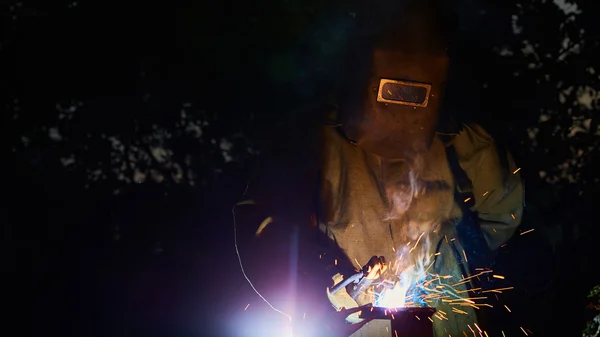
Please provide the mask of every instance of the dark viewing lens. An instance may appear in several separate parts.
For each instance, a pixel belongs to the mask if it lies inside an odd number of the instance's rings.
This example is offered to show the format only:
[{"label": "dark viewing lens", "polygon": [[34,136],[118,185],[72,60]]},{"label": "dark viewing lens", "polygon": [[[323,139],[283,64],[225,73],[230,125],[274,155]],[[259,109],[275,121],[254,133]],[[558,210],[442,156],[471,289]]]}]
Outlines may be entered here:
[{"label": "dark viewing lens", "polygon": [[427,97],[427,88],[420,86],[412,86],[404,84],[394,83],[384,83],[382,90],[381,95],[384,99],[402,102],[406,102],[418,104],[423,104]]}]

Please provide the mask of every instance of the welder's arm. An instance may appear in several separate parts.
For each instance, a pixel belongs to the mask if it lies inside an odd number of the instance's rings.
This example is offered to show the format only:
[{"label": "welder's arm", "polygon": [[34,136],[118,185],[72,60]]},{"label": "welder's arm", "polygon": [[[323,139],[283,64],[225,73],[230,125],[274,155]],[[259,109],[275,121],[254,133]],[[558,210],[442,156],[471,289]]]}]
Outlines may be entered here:
[{"label": "welder's arm", "polygon": [[487,243],[492,250],[496,250],[510,239],[521,222],[524,205],[524,189],[521,177],[511,155],[507,153],[508,169],[507,175],[502,173],[502,166],[495,146],[491,146],[475,154],[473,160],[477,161],[476,170],[472,176],[474,192],[476,202],[475,209],[479,213],[480,225]]}]

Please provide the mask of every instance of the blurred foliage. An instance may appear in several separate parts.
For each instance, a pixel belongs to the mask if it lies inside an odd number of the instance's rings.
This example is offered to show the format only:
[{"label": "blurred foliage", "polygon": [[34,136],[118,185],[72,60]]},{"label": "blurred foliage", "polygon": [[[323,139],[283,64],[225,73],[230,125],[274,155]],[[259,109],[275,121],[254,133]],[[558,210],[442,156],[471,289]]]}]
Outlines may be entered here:
[{"label": "blurred foliage", "polygon": [[588,295],[588,299],[591,301],[588,305],[588,308],[593,310],[594,317],[588,322],[584,331],[583,334],[584,337],[596,337],[600,335],[600,285],[597,285],[592,289]]}]

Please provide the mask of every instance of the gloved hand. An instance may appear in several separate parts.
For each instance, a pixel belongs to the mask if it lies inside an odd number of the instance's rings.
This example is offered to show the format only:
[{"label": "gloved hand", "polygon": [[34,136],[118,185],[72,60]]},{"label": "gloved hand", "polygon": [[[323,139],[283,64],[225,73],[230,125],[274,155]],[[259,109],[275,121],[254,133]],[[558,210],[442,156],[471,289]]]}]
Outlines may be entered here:
[{"label": "gloved hand", "polygon": [[369,310],[372,306],[372,304],[368,304],[363,306],[347,309],[342,308],[341,310],[337,311],[332,310],[327,313],[314,313],[312,319],[310,316],[305,319],[299,319],[296,323],[292,322],[294,337],[348,337],[370,321],[363,318],[362,322],[351,324],[345,321],[350,314],[356,313],[362,310]]}]

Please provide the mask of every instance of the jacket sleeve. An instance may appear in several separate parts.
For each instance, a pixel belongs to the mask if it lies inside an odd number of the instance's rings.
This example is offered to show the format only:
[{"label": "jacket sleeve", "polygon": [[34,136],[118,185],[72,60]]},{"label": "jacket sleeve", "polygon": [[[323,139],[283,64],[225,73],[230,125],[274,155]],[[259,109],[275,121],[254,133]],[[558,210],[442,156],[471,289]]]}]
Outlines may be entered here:
[{"label": "jacket sleeve", "polygon": [[505,153],[506,161],[502,161],[499,151],[506,151],[497,146],[493,140],[479,125],[473,125],[467,128],[467,137],[461,137],[456,149],[461,148],[461,164],[465,169],[472,181],[475,200],[474,210],[478,212],[481,229],[490,248],[496,250],[510,239],[520,224],[522,217],[524,205],[524,189],[519,170],[510,153]]}]

